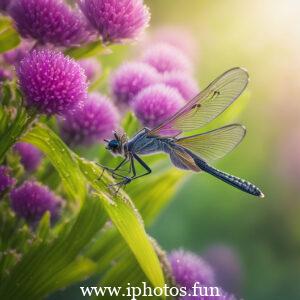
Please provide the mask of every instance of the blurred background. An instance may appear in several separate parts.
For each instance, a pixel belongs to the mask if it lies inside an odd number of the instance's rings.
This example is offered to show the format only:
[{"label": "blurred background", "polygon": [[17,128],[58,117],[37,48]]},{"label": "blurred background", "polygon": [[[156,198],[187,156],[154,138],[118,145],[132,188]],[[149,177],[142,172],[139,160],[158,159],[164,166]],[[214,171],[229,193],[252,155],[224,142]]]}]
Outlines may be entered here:
[{"label": "blurred background", "polygon": [[166,250],[183,247],[201,254],[207,252],[208,247],[221,244],[230,247],[240,260],[240,283],[232,289],[242,298],[259,300],[273,299],[300,299],[300,293],[300,171],[300,103],[298,93],[300,86],[300,2],[296,0],[256,0],[250,1],[228,0],[221,1],[185,0],[152,0],[146,2],[150,7],[152,15],[151,28],[159,28],[164,25],[180,26],[190,31],[195,37],[198,49],[195,56],[197,67],[197,78],[202,88],[224,71],[235,66],[245,67],[249,72],[251,80],[248,89],[250,97],[248,104],[236,121],[246,124],[248,132],[242,144],[233,152],[216,165],[221,169],[254,182],[263,190],[266,196],[263,200],[242,193],[205,174],[189,176],[185,181],[174,198],[156,221],[150,232]]},{"label": "blurred background", "polygon": [[[266,195],[264,199],[256,198],[239,191],[206,174],[188,175],[178,187],[178,191],[148,231],[166,251],[181,248],[192,251],[204,256],[216,269],[220,280],[227,290],[237,295],[239,299],[264,300],[300,299],[300,133],[300,103],[298,93],[300,86],[300,2],[296,0],[254,0],[250,1],[228,0],[219,1],[199,0],[151,0],[146,1],[152,16],[149,31],[160,32],[164,26],[174,26],[190,32],[196,43],[193,61],[196,67],[196,77],[202,89],[219,75],[228,69],[237,66],[245,67],[250,75],[250,83],[244,96],[236,102],[235,107],[239,112],[230,122],[239,122],[247,126],[247,134],[242,144],[234,151],[216,164],[218,168],[248,180],[258,185]],[[140,43],[130,47],[122,45],[115,48],[112,54],[103,58],[102,64],[116,67],[130,56],[134,58]],[[77,287],[56,295],[50,299],[67,299],[69,295],[74,299],[79,297]],[[222,118],[209,126],[214,127],[227,124],[230,118]],[[178,36],[184,43],[187,37],[178,29]]]}]

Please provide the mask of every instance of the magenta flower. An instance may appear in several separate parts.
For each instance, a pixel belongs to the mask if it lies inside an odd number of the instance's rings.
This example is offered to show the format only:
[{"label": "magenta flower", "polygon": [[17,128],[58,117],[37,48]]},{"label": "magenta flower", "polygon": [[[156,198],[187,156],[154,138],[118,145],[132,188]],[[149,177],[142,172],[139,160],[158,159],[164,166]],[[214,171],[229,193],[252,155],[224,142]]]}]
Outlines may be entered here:
[{"label": "magenta flower", "polygon": [[22,165],[23,165],[26,171],[31,172],[35,171],[38,167],[40,165],[42,154],[37,148],[32,145],[28,143],[22,142],[18,142],[20,143],[15,144],[14,149],[20,156]]},{"label": "magenta flower", "polygon": [[139,62],[129,62],[122,65],[116,70],[112,76],[111,81],[111,87],[113,95],[118,105],[125,106],[129,105],[135,95],[143,89],[159,81],[160,77],[156,70],[152,67],[146,64]]},{"label": "magenta flower", "polygon": [[87,42],[91,35],[89,27],[86,21],[82,15],[78,10],[72,10],[63,0],[13,0],[9,8],[9,13],[15,21],[18,30],[24,38],[31,38],[36,40],[41,44],[49,43],[58,46],[69,46],[78,45],[82,43]]},{"label": "magenta flower", "polygon": [[193,77],[187,74],[180,72],[172,72],[170,73],[164,73],[163,76],[162,82],[171,87],[176,88],[183,98],[184,100],[189,101],[199,93],[199,87],[197,83]]},{"label": "magenta flower", "polygon": [[18,47],[3,54],[4,61],[9,64],[15,65],[18,64],[28,53],[30,49],[31,51],[32,45],[33,47],[32,43],[27,41],[28,40],[23,40],[21,44]]},{"label": "magenta flower", "polygon": [[50,212],[52,221],[58,217],[60,208],[62,203],[62,199],[56,195],[47,187],[35,181],[26,181],[19,187],[12,190],[10,195],[12,207],[16,214],[24,218],[29,222],[34,223],[40,220],[43,215],[46,211]]},{"label": "magenta flower", "polygon": [[163,84],[156,84],[148,87],[139,92],[132,102],[133,109],[137,117],[143,125],[147,127],[152,128],[159,124],[175,113],[178,109],[184,105],[184,101],[178,92],[174,89]]},{"label": "magenta flower", "polygon": [[72,113],[66,115],[60,124],[62,137],[68,144],[77,145],[79,144],[90,145],[97,142],[102,142],[104,138],[110,137],[113,131],[118,128],[119,115],[117,110],[110,100],[106,97],[98,93],[94,93],[89,95],[87,100],[82,107],[78,108]]},{"label": "magenta flower", "polygon": [[2,195],[2,194],[10,188],[15,184],[15,179],[14,179],[11,177],[9,168],[5,166],[0,166],[0,199]]},{"label": "magenta flower", "polygon": [[90,23],[100,34],[104,42],[118,42],[125,39],[133,39],[137,37],[149,23],[150,15],[148,8],[144,5],[142,0],[78,0],[81,9]]},{"label": "magenta flower", "polygon": [[156,69],[160,73],[177,71],[184,72],[190,72],[192,68],[191,69],[191,64],[187,57],[178,49],[170,45],[162,43],[158,43],[148,48],[145,52],[142,58],[143,62],[147,63]]},{"label": "magenta flower", "polygon": [[99,62],[96,58],[90,58],[88,59],[83,59],[78,61],[79,64],[84,71],[88,81],[92,81],[101,75],[101,66]]},{"label": "magenta flower", "polygon": [[214,273],[212,269],[202,258],[191,252],[181,250],[177,250],[170,253],[168,257],[172,269],[172,273],[176,282],[179,286],[186,287],[188,291],[193,287],[195,282],[199,282],[199,285],[208,286],[212,286],[215,282],[215,277]]},{"label": "magenta flower", "polygon": [[0,11],[6,12],[9,5],[11,1],[12,0],[0,0]]},{"label": "magenta flower", "polygon": [[86,77],[81,67],[73,60],[65,56],[61,53],[54,51],[44,49],[46,50],[34,50],[21,61],[17,68],[17,74],[19,78],[19,83],[27,104],[28,106],[36,108],[40,113],[44,113],[49,115],[66,113],[71,110],[85,99],[87,95],[87,88]]}]

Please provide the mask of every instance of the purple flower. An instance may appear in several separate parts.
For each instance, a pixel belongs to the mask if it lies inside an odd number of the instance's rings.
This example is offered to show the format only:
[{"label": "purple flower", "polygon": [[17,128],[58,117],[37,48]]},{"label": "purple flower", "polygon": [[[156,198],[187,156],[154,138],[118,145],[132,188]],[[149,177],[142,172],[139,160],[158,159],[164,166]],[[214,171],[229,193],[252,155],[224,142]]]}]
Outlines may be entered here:
[{"label": "purple flower", "polygon": [[44,113],[49,115],[66,113],[77,105],[87,97],[87,88],[86,77],[81,67],[73,60],[56,51],[44,49],[46,50],[35,50],[28,54],[20,63],[17,68],[17,72],[20,86],[28,106],[36,108],[40,113]]},{"label": "purple flower", "polygon": [[53,220],[57,218],[59,213],[60,207],[62,203],[62,199],[49,190],[49,188],[37,182],[33,181],[26,181],[19,187],[12,190],[10,195],[12,207],[16,214],[24,218],[29,222],[35,223],[40,220],[43,215],[46,211],[49,211],[51,215],[51,219]]},{"label": "purple flower", "polygon": [[97,142],[101,142],[103,139],[111,136],[113,130],[117,129],[119,117],[117,109],[107,97],[97,93],[94,93],[89,95],[87,100],[82,107],[78,108],[72,114],[67,114],[61,122],[61,133],[65,141],[69,144],[77,145],[80,144],[89,145]]},{"label": "purple flower", "polygon": [[81,9],[90,23],[100,34],[104,42],[118,42],[125,39],[132,39],[138,36],[148,24],[150,17],[149,9],[144,5],[142,0],[79,0],[79,4]]},{"label": "purple flower", "polygon": [[145,52],[142,59],[143,62],[147,63],[156,69],[160,73],[177,71],[184,72],[191,71],[191,64],[187,57],[178,49],[170,45],[162,43],[158,43],[148,48]]},{"label": "purple flower", "polygon": [[171,265],[173,275],[176,282],[179,286],[184,287],[189,291],[194,286],[195,282],[199,282],[199,285],[210,286],[214,284],[214,273],[210,266],[200,257],[193,253],[181,250],[177,250],[170,253],[168,257]]},{"label": "purple flower", "polygon": [[199,87],[197,83],[192,76],[189,75],[181,72],[172,72],[170,73],[164,73],[163,76],[162,82],[169,86],[170,86],[177,89],[178,91],[182,96],[184,100],[189,101],[199,93]]},{"label": "purple flower", "polygon": [[26,40],[23,40],[21,44],[21,45],[14,49],[4,53],[3,56],[4,59],[6,63],[14,65],[17,65],[26,55],[32,47],[33,46],[32,43]]},{"label": "purple flower", "polygon": [[3,193],[15,184],[15,179],[12,178],[9,171],[8,167],[4,166],[0,166],[0,198]]},{"label": "purple flower", "polygon": [[6,12],[9,5],[11,1],[12,0],[0,0],[0,11]]},{"label": "purple flower", "polygon": [[18,142],[20,143],[15,144],[14,149],[20,156],[21,158],[21,162],[24,167],[26,171],[31,172],[36,170],[39,165],[40,164],[42,155],[40,151],[35,147],[28,143],[22,142]]},{"label": "purple flower", "polygon": [[236,252],[231,248],[227,246],[221,244],[219,245],[215,245],[208,248],[203,255],[206,261],[211,265],[215,272],[217,284],[221,286],[228,291],[236,293],[236,294],[240,292],[242,281],[241,283],[242,276],[241,263],[239,258]]},{"label": "purple flower", "polygon": [[81,67],[84,71],[88,81],[92,82],[95,78],[100,76],[101,72],[101,66],[99,62],[96,58],[91,58],[87,59],[79,60],[78,62]]},{"label": "purple flower", "polygon": [[112,76],[111,81],[111,86],[112,92],[117,103],[123,106],[129,105],[134,96],[143,89],[159,81],[160,77],[156,70],[152,67],[146,64],[139,62],[129,62],[123,64],[116,70]]},{"label": "purple flower", "polygon": [[133,99],[132,103],[133,109],[137,118],[141,121],[143,125],[147,127],[152,128],[158,125],[169,117],[176,112],[179,108],[183,106],[184,102],[181,96],[175,89],[168,87],[163,84],[156,84],[148,87],[144,89]]},{"label": "purple flower", "polygon": [[89,39],[91,34],[87,22],[78,10],[73,10],[65,3],[61,0],[13,0],[9,8],[9,13],[15,21],[18,30],[23,37],[28,38],[32,38],[36,40],[41,44],[49,43],[58,46],[67,46],[78,45],[85,42]]}]

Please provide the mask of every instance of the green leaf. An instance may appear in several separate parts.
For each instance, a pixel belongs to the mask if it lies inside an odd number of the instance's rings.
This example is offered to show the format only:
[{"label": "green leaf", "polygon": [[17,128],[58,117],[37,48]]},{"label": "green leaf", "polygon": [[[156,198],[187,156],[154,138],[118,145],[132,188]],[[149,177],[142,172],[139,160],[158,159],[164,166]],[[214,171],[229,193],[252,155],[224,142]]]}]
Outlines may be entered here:
[{"label": "green leaf", "polygon": [[1,103],[3,106],[7,106],[14,97],[14,93],[15,85],[10,81],[4,81],[2,84],[1,88],[2,88],[0,96],[1,102]]},{"label": "green leaf", "polygon": [[141,270],[134,257],[131,253],[127,252],[127,253],[123,254],[122,258],[106,272],[105,276],[101,277],[101,286],[119,286],[126,287],[128,282],[133,286],[138,286],[142,281],[149,282]]},{"label": "green leaf", "polygon": [[20,37],[16,30],[14,29],[10,19],[1,17],[0,20],[0,53],[2,53],[12,49],[19,45],[20,41]]},{"label": "green leaf", "polygon": [[104,173],[101,181],[98,176],[102,173],[102,169],[93,162],[89,162],[81,158],[78,158],[78,162],[82,171],[91,185],[97,192],[105,210],[133,253],[142,269],[154,287],[164,287],[164,278],[160,263],[153,247],[145,231],[142,220],[132,202],[124,192],[120,190],[119,193],[114,196],[112,202],[110,192],[107,188],[107,184],[111,183],[111,177]]},{"label": "green leaf", "polygon": [[3,161],[5,156],[7,152],[10,148],[20,137],[28,128],[34,120],[35,119],[35,115],[34,113],[30,114],[22,107],[20,107],[17,112],[16,116],[9,126],[0,137],[0,163]]},{"label": "green leaf", "polygon": [[45,240],[48,236],[50,232],[50,218],[51,216],[49,211],[47,211],[43,216],[40,221],[37,228],[36,233],[38,237],[42,240]]},{"label": "green leaf", "polygon": [[[69,150],[59,138],[56,134],[46,127],[42,125],[38,125],[27,133],[23,140],[32,143],[39,148],[45,153],[69,186],[68,187],[78,190],[78,186],[86,181],[78,173],[78,165],[79,166],[82,173],[90,184],[97,192],[102,205],[140,264],[141,268],[154,286],[162,287],[164,283],[163,273],[158,258],[146,233],[140,216],[129,198],[121,191],[112,198],[111,191],[107,189],[107,185],[113,182],[112,178],[105,173],[101,180],[98,180],[101,173],[102,169],[94,163],[90,162],[78,157]],[[70,184],[71,175],[79,177],[73,178],[73,183]],[[79,178],[82,180],[76,184],[76,180]],[[65,172],[69,172],[67,177]],[[76,164],[75,157],[78,163]]]},{"label": "green leaf", "polygon": [[12,269],[8,277],[1,281],[0,294],[0,299],[40,299],[45,297],[48,293],[72,283],[76,280],[81,280],[86,276],[91,274],[95,269],[95,265],[90,261],[86,259],[82,259],[76,260],[85,247],[89,244],[104,224],[106,219],[101,202],[96,198],[90,198],[85,201],[79,213],[76,217],[73,222],[64,225],[64,230],[61,231],[58,237],[49,242],[45,241],[31,247],[16,266]]},{"label": "green leaf", "polygon": [[118,232],[115,227],[104,230],[97,238],[94,244],[85,252],[85,256],[86,256],[97,262],[97,272],[103,272],[108,269],[112,262],[121,257],[126,249],[128,252],[128,248],[124,240],[125,239],[120,238],[120,234]]},{"label": "green leaf", "polygon": [[62,271],[55,274],[55,283],[54,281],[52,285],[50,290],[55,291],[62,288],[67,286],[71,283],[78,282],[90,276],[96,271],[97,267],[97,266],[94,262],[89,259],[81,257],[63,269]]},{"label": "green leaf", "polygon": [[110,53],[110,51],[108,47],[104,46],[101,42],[102,41],[95,41],[81,47],[74,47],[70,48],[65,51],[65,54],[70,56],[74,58],[75,59],[80,59],[87,58],[93,56]]},{"label": "green leaf", "polygon": [[24,141],[30,143],[34,145],[42,151],[48,158],[57,171],[60,175],[66,191],[71,198],[73,199],[82,201],[85,197],[86,192],[85,181],[84,177],[81,172],[76,162],[73,157],[72,153],[69,149],[59,137],[50,129],[44,125],[38,124],[30,130],[22,139]]}]

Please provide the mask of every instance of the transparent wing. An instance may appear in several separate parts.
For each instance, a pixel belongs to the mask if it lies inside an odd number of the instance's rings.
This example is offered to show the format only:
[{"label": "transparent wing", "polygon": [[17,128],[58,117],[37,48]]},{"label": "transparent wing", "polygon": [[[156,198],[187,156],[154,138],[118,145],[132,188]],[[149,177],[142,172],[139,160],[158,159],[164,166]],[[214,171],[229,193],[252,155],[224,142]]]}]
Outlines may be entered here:
[{"label": "transparent wing", "polygon": [[150,136],[175,136],[185,131],[189,131],[197,129],[203,126],[214,119],[236,100],[246,87],[249,79],[247,71],[241,68],[233,68],[224,73],[216,79],[205,89],[183,107],[173,116],[157,127],[148,132]]},{"label": "transparent wing", "polygon": [[170,154],[170,158],[173,164],[178,168],[186,170],[191,170],[197,172],[198,172],[202,170],[197,166],[195,162],[191,156],[185,152],[179,149],[174,149]]},{"label": "transparent wing", "polygon": [[219,159],[223,157],[228,153],[232,151],[242,140],[245,135],[246,131],[245,127],[239,124],[231,124],[208,132],[178,139],[176,143],[188,149],[197,155],[202,159],[208,162],[213,161]]}]

